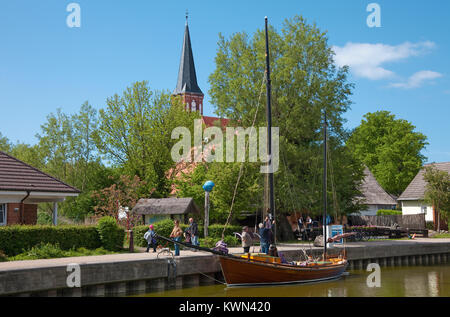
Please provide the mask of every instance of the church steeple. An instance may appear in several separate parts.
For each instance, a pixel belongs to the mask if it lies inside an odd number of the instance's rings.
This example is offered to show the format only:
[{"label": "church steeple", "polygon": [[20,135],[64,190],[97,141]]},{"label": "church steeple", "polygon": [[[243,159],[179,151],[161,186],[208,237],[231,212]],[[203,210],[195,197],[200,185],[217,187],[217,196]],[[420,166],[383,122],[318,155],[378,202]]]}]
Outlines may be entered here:
[{"label": "church steeple", "polygon": [[198,85],[197,80],[194,61],[191,44],[188,23],[188,17],[186,12],[186,21],[184,37],[179,69],[177,84],[175,89],[172,95],[181,95],[186,106],[190,111],[199,111],[202,115],[203,111],[203,99],[204,95]]}]

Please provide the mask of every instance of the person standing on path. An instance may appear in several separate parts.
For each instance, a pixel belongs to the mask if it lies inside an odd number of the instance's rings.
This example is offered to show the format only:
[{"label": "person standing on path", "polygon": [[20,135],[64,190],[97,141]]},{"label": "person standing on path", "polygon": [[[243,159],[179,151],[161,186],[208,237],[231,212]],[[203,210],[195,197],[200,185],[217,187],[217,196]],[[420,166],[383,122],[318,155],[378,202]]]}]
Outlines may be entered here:
[{"label": "person standing on path", "polygon": [[268,229],[261,223],[260,222],[259,227],[260,242],[261,248],[261,252],[267,254],[268,254],[269,250],[269,229]]},{"label": "person standing on path", "polygon": [[187,233],[190,235],[191,239],[191,244],[198,246],[199,244],[199,240],[198,242],[199,237],[198,230],[198,226],[196,222],[195,222],[193,218],[190,218],[189,221],[190,225],[189,226],[186,230],[186,234]]},{"label": "person standing on path", "polygon": [[248,231],[249,230],[248,226],[244,226],[243,229],[242,236],[241,234],[242,242],[242,246],[244,250],[244,253],[249,253],[250,249],[250,247],[252,244],[252,238]]},{"label": "person standing on path", "polygon": [[149,230],[144,234],[144,238],[147,242],[148,243],[146,252],[149,252],[149,250],[152,246],[153,250],[153,252],[156,252],[157,241],[156,241],[154,229],[153,225],[149,225]]},{"label": "person standing on path", "polygon": [[275,220],[273,220],[271,215],[269,212],[268,216],[265,217],[264,224],[263,224],[266,229],[267,227],[269,234],[268,232],[269,237],[268,239],[270,244],[274,243],[274,236],[273,231],[275,223]]},{"label": "person standing on path", "polygon": [[[170,233],[170,238],[172,238],[176,241],[180,241],[183,234],[183,232],[180,226],[179,225],[179,221],[177,218],[174,222],[174,227],[171,234]],[[175,251],[175,256],[179,256],[180,254],[180,248],[178,244],[176,243],[174,243]]]}]

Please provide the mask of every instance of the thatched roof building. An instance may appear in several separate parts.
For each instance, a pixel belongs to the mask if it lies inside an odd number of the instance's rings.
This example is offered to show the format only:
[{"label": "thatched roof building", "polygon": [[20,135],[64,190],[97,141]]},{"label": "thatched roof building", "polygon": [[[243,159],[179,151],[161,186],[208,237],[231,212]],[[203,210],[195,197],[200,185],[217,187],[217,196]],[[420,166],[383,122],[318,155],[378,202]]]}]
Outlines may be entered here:
[{"label": "thatched roof building", "polygon": [[366,167],[364,172],[365,176],[363,181],[361,190],[364,195],[365,200],[365,204],[370,205],[391,205],[395,206],[397,202],[394,198],[385,191],[378,182],[370,170]]},{"label": "thatched roof building", "polygon": [[430,166],[440,171],[444,171],[450,174],[450,162],[444,162],[438,163],[427,164],[421,169],[398,199],[402,206],[402,212],[404,215],[425,214],[425,218],[427,222],[434,222],[434,229],[437,230],[438,222],[440,226],[440,230],[447,230],[448,227],[441,214],[440,218],[437,209],[429,202],[425,202],[425,195],[427,184],[424,178],[425,168]]},{"label": "thatched roof building", "polygon": [[424,178],[425,171],[425,167],[432,167],[440,171],[444,171],[450,174],[450,162],[445,162],[441,163],[437,163],[427,164],[421,169],[398,199],[400,201],[416,201],[423,200],[425,197],[427,183]]},{"label": "thatched roof building", "polygon": [[390,195],[383,189],[369,169],[366,166],[364,172],[365,176],[360,189],[363,195],[361,198],[363,203],[367,206],[367,210],[361,210],[360,213],[362,215],[375,215],[379,209],[395,209],[397,203],[395,198]]},{"label": "thatched roof building", "polygon": [[192,198],[171,198],[151,199],[147,199],[143,198],[145,199],[140,199],[132,210],[132,212],[143,215],[179,215],[194,214],[201,213],[199,209]]}]

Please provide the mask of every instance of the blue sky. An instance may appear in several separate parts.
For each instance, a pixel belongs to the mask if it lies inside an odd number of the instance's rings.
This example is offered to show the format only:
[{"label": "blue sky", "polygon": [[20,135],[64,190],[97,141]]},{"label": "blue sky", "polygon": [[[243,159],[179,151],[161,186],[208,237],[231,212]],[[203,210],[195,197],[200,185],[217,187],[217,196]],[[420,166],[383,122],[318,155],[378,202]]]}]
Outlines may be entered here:
[{"label": "blue sky", "polygon": [[[350,81],[355,83],[352,108],[346,115],[348,128],[357,127],[365,113],[380,110],[387,110],[415,125],[416,129],[427,136],[429,144],[423,153],[430,162],[450,161],[449,119],[450,115],[450,41],[448,37],[450,2],[445,0],[418,1],[350,0],[343,1],[327,0],[308,1],[304,0],[288,1],[243,0],[215,1],[200,0],[186,1],[167,1],[137,0],[131,1],[81,0],[75,1],[53,0],[40,1],[2,0],[0,6],[0,132],[11,140],[34,144],[47,115],[59,108],[66,113],[76,113],[85,100],[98,109],[105,107],[106,98],[116,93],[120,94],[135,81],[148,80],[153,89],[173,90],[176,84],[185,20],[185,10],[189,10],[189,23],[199,85],[205,94],[204,115],[213,115],[214,107],[210,103],[208,77],[213,70],[219,32],[227,36],[240,31],[251,33],[264,26],[264,16],[268,16],[271,24],[280,29],[284,20],[298,14],[328,33],[329,44],[335,48],[337,64],[349,64],[351,71]],[[66,23],[67,5],[72,2],[79,3],[81,10],[81,28],[69,28]],[[369,28],[366,21],[369,14],[366,10],[367,5],[376,2],[381,8],[381,27]]]}]

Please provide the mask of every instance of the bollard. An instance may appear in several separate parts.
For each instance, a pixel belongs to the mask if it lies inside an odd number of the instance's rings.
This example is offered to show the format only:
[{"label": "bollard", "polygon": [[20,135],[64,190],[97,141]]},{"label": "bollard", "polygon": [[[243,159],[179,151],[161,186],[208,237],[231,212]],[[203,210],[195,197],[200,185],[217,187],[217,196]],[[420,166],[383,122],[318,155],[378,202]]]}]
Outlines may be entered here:
[{"label": "bollard", "polygon": [[133,230],[129,230],[129,252],[132,253],[134,252],[134,235]]}]

